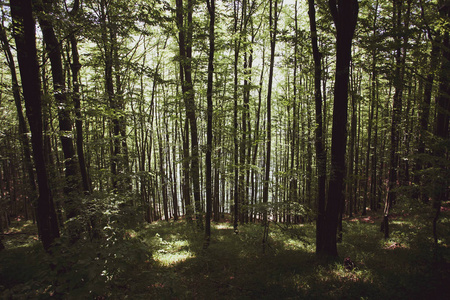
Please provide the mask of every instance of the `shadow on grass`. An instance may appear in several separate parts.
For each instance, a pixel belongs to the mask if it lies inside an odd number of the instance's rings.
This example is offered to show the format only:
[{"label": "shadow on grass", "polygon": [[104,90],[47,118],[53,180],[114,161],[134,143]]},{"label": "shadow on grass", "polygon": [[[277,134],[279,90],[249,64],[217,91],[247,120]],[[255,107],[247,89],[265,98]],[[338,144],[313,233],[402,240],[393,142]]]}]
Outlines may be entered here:
[{"label": "shadow on grass", "polygon": [[[52,289],[58,292],[67,299],[278,299],[444,299],[449,291],[448,283],[449,275],[446,263],[437,265],[434,261],[429,229],[416,220],[398,219],[392,223],[392,238],[385,242],[379,230],[379,224],[357,220],[349,220],[344,223],[344,240],[339,246],[339,252],[342,258],[348,256],[356,263],[356,269],[349,271],[344,268],[341,258],[331,262],[319,261],[314,252],[315,228],[312,224],[292,227],[286,230],[271,224],[267,250],[263,254],[261,241],[263,232],[261,225],[250,224],[242,226],[238,235],[228,223],[213,224],[210,248],[203,250],[203,233],[184,221],[176,222],[157,222],[132,231],[125,231],[126,239],[118,240],[107,247],[97,245],[82,249],[66,277],[73,279],[75,271],[79,274],[74,284],[62,284],[62,279],[48,278],[57,274],[48,272],[48,266],[40,263],[39,248],[35,245],[8,250],[0,254],[1,269],[0,276],[1,280],[16,267],[18,272],[3,285],[3,290],[14,290],[19,299],[24,285],[53,284]],[[442,238],[443,257],[448,256],[448,240]],[[52,298],[50,293],[41,292],[40,299]],[[100,256],[103,265],[94,267]],[[46,275],[46,280],[37,280],[40,274]],[[2,264],[9,260],[9,269],[5,269]],[[148,254],[147,258],[139,256],[144,252]]]}]

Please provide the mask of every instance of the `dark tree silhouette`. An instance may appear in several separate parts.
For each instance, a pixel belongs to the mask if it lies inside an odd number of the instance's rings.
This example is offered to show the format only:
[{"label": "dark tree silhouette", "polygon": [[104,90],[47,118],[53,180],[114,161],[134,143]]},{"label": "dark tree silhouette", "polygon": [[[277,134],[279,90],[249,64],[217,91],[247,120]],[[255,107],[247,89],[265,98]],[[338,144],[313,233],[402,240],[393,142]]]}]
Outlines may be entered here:
[{"label": "dark tree silhouette", "polygon": [[17,55],[22,82],[23,96],[25,101],[26,113],[31,129],[31,139],[39,191],[39,197],[37,203],[37,218],[39,235],[45,249],[49,251],[52,244],[59,235],[59,229],[51,191],[48,180],[47,169],[45,162],[42,126],[41,89],[40,90],[39,69],[36,46],[35,23],[33,16],[32,0],[10,0],[13,29],[17,50]]}]

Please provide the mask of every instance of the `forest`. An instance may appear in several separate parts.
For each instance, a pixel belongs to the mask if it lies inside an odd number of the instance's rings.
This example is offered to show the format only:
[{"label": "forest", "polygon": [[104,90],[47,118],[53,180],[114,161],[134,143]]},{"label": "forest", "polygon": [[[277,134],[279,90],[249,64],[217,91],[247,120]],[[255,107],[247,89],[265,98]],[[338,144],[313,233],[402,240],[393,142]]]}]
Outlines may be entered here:
[{"label": "forest", "polygon": [[446,299],[450,293],[450,0],[201,0],[0,0],[1,11],[0,94],[0,299]]}]

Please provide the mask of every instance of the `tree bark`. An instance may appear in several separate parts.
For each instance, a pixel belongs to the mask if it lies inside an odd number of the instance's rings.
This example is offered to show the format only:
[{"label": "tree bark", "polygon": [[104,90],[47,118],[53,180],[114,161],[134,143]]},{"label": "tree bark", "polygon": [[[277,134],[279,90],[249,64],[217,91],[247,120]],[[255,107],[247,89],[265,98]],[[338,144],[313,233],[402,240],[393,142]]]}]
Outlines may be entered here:
[{"label": "tree bark", "polygon": [[[386,226],[389,221],[390,210],[396,202],[396,192],[395,190],[397,186],[399,162],[399,144],[401,128],[400,129],[402,110],[403,87],[404,82],[405,54],[402,54],[402,44],[399,37],[398,38],[402,25],[402,1],[398,0],[393,0],[393,17],[395,33],[395,37],[394,39],[397,45],[395,57],[395,64],[394,85],[395,91],[393,97],[392,113],[391,134],[390,141],[389,164],[388,189],[385,202],[383,223],[382,227],[385,235],[385,239],[388,239],[390,234],[389,230],[389,226]],[[409,0],[408,3],[408,11],[405,16],[409,15],[411,1]]]},{"label": "tree bark", "polygon": [[70,116],[70,112],[65,83],[64,72],[62,66],[61,47],[54,31],[53,25],[50,17],[53,10],[53,0],[45,0],[41,12],[38,16],[39,22],[46,47],[47,54],[50,60],[53,83],[53,91],[55,100],[58,106],[58,118],[61,134],[60,138],[64,156],[65,174],[65,184],[64,189],[65,199],[64,203],[66,212],[66,217],[69,219],[78,216],[81,211],[81,198],[79,194],[82,190],[80,181],[81,177],[78,163],[74,147],[72,133],[72,120]]},{"label": "tree bark", "polygon": [[326,193],[326,155],[324,147],[322,103],[321,82],[322,73],[321,58],[321,54],[318,47],[316,22],[315,13],[314,0],[308,0],[309,8],[309,14],[312,46],[314,63],[314,74],[315,108],[315,147],[317,164],[318,182],[317,209],[316,232],[316,253],[320,254],[323,248],[323,238],[325,222],[325,205],[326,201],[325,197]]},{"label": "tree bark", "polygon": [[329,188],[327,203],[325,213],[325,225],[323,237],[323,247],[318,253],[330,256],[337,256],[337,230],[339,213],[344,199],[345,158],[347,135],[347,115],[349,72],[349,66],[351,59],[351,48],[353,35],[357,24],[358,8],[358,0],[329,0],[329,5],[336,29],[337,34],[336,45],[336,70],[334,90],[333,121],[332,136],[331,159],[331,164]]},{"label": "tree bark", "polygon": [[159,174],[160,178],[161,190],[163,202],[164,215],[165,221],[169,221],[168,197],[167,190],[168,186],[166,173],[164,165],[164,152],[163,148],[162,139],[161,129],[159,129],[163,126],[157,120],[156,124],[157,130],[158,147],[159,153]]},{"label": "tree bark", "polygon": [[[241,44],[241,34],[240,29],[238,33],[239,13],[239,7],[240,1],[234,1],[233,4],[234,11],[233,15],[234,19],[234,33],[236,36],[234,39],[234,74],[233,97],[233,132],[234,154],[234,197],[233,222],[234,232],[238,234],[238,223],[240,212],[241,199],[239,198],[241,194],[239,189],[242,188],[239,184],[239,150],[238,127],[238,68],[239,56]],[[243,22],[241,19],[241,24]]]},{"label": "tree bark", "polygon": [[[76,138],[76,146],[77,154],[83,189],[85,193],[91,193],[91,187],[89,179],[87,170],[85,157],[84,153],[83,126],[83,122],[81,112],[80,86],[79,79],[79,72],[81,68],[81,64],[79,60],[78,45],[77,37],[76,37],[75,33],[73,28],[69,38],[71,47],[72,59],[71,69],[72,73],[72,99],[74,103],[75,112],[76,120],[75,118]],[[72,18],[76,18],[78,14],[79,10],[79,0],[75,0],[70,14]]]},{"label": "tree bark", "polygon": [[209,27],[209,46],[208,69],[207,98],[207,127],[206,172],[206,209],[205,232],[205,238],[204,249],[208,248],[210,242],[211,230],[212,199],[212,163],[211,163],[213,135],[212,131],[213,123],[213,85],[214,63],[215,39],[214,31],[215,23],[215,0],[207,1],[207,6],[210,18]]},{"label": "tree bark", "polygon": [[41,93],[39,75],[39,69],[36,45],[35,24],[33,16],[32,4],[32,0],[10,0],[11,11],[14,27],[14,36],[16,43],[17,51],[17,55],[22,82],[23,95],[25,101],[26,113],[31,129],[31,140],[39,190],[39,197],[37,203],[37,219],[40,238],[43,244],[44,249],[49,252],[52,244],[59,235],[59,229],[51,191],[49,184],[47,173],[47,168],[45,163],[42,127]]},{"label": "tree bark", "polygon": [[[439,93],[436,99],[437,114],[436,119],[435,135],[447,143],[450,139],[449,131],[450,107],[450,76],[449,72],[450,68],[450,39],[448,29],[443,33],[442,42],[442,59],[439,77],[440,76]],[[435,213],[432,224],[433,228],[433,235],[435,247],[437,250],[438,244],[438,240],[437,225],[440,214],[442,202],[448,199],[448,193],[449,179],[445,177],[437,181],[435,195],[433,198],[433,206]],[[446,3],[440,8],[440,15],[449,18],[450,16],[450,4]],[[446,153],[444,146],[438,145],[434,150],[436,157],[444,157]]]},{"label": "tree bark", "polygon": [[185,73],[181,76],[182,84],[182,89],[186,112],[186,117],[189,123],[191,144],[190,169],[193,184],[194,202],[196,213],[197,224],[199,228],[203,228],[202,215],[202,211],[200,199],[200,182],[199,159],[199,152],[198,135],[196,111],[195,97],[195,93],[192,80],[192,41],[193,21],[192,17],[193,11],[193,0],[188,0],[186,9],[187,11],[187,23],[185,27],[184,22],[184,13],[183,0],[176,0],[176,6],[177,24],[179,32],[180,71]]},{"label": "tree bark", "polygon": [[[277,30],[277,26],[279,13],[278,6],[278,0],[269,0],[269,19],[270,41],[271,50],[270,57],[267,99],[266,103],[267,107],[266,141],[265,174],[263,188],[263,202],[266,206],[268,204],[269,192],[270,170],[271,160],[272,121],[271,114],[271,106],[272,90],[273,80],[274,66]],[[268,227],[268,208],[264,206],[263,217],[263,222],[264,226]],[[263,252],[267,242],[265,234],[263,240]]]}]

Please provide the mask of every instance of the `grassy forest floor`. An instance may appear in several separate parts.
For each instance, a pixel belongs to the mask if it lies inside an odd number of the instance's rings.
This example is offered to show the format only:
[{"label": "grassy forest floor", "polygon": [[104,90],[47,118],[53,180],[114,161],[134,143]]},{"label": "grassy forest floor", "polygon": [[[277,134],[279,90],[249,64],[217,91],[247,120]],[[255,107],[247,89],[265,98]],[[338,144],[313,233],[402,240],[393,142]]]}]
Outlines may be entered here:
[{"label": "grassy forest floor", "polygon": [[[160,221],[131,229],[118,229],[107,225],[103,239],[79,241],[68,248],[63,241],[55,250],[52,257],[44,253],[37,237],[36,228],[31,222],[15,221],[3,239],[6,249],[0,252],[0,299],[450,299],[450,203],[444,203],[438,228],[440,238],[438,252],[434,251],[430,215],[418,214],[398,210],[391,222],[391,238],[385,241],[381,232],[379,212],[344,220],[343,242],[337,247],[342,258],[332,261],[323,261],[314,255],[315,226],[310,224],[287,227],[281,224],[270,223],[269,245],[263,255],[261,242],[263,233],[262,225],[254,224],[240,226],[239,234],[234,234],[232,225],[228,222],[213,224],[211,244],[207,250],[203,250],[203,234],[185,221],[171,222]],[[343,267],[343,258],[348,256],[356,263],[356,269],[349,271]]]}]

